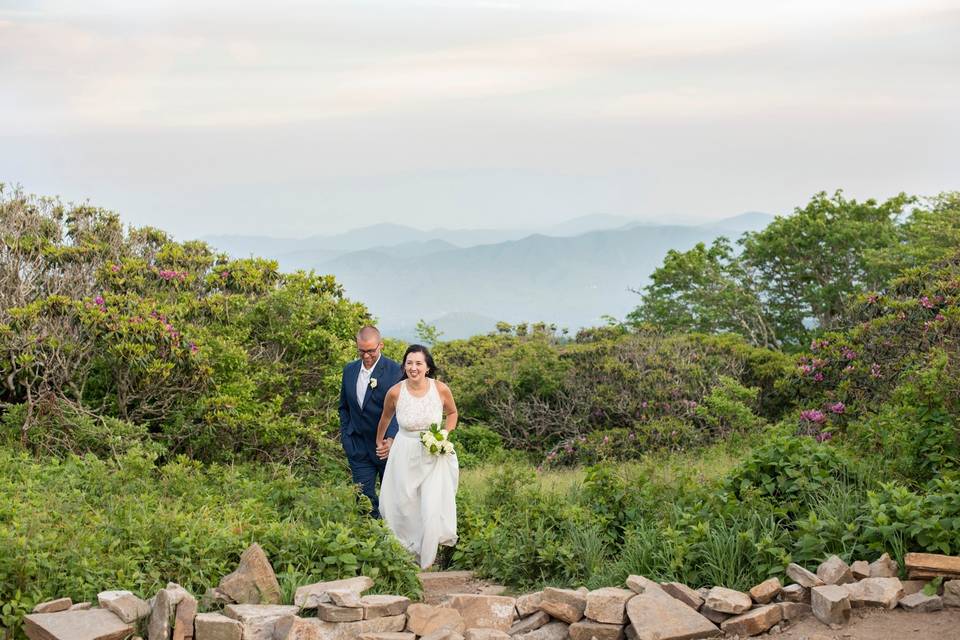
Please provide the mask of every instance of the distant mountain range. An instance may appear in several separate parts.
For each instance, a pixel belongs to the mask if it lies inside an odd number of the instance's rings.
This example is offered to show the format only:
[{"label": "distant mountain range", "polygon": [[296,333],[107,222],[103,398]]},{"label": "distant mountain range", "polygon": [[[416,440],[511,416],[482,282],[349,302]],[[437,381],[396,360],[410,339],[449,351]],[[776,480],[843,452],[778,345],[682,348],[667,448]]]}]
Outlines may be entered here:
[{"label": "distant mountain range", "polygon": [[545,233],[511,230],[420,230],[398,225],[376,225],[333,236],[291,239],[261,237],[211,236],[203,240],[236,257],[255,255],[277,259],[283,270],[310,269],[335,275],[352,298],[364,302],[378,318],[384,333],[409,340],[414,337],[414,326],[420,318],[437,326],[448,340],[490,331],[500,319],[511,323],[543,321],[574,330],[599,323],[605,315],[621,318],[636,306],[638,298],[630,289],[644,286],[669,249],[687,250],[699,242],[710,242],[720,234],[735,238],[745,231],[761,230],[774,218],[766,213],[752,212],[700,226],[646,224],[610,215],[587,216],[563,223]]}]

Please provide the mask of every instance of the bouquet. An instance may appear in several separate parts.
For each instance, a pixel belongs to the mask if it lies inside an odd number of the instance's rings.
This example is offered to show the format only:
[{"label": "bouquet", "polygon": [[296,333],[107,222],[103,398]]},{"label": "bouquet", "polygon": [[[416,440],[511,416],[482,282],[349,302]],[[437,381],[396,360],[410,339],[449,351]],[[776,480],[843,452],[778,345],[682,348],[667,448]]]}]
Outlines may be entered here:
[{"label": "bouquet", "polygon": [[449,434],[447,430],[441,428],[437,423],[431,425],[429,429],[423,431],[420,435],[420,441],[426,449],[431,455],[437,455],[454,454],[455,452],[453,443],[449,439]]}]

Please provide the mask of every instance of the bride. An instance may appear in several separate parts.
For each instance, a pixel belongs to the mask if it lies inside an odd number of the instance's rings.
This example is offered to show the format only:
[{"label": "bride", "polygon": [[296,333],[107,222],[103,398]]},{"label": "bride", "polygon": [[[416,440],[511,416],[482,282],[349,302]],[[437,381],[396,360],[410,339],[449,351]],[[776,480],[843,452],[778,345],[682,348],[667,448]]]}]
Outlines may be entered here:
[{"label": "bride", "polygon": [[[427,347],[412,344],[407,350],[402,361],[403,378],[387,392],[381,418],[378,426],[376,443],[378,456],[388,459],[381,484],[380,509],[383,518],[404,547],[414,553],[422,569],[431,566],[436,558],[438,545],[453,546],[456,542],[456,495],[459,473],[456,454],[431,455],[421,443],[419,435],[433,424],[441,425],[449,432],[456,428],[458,417],[455,403],[448,385],[435,380],[436,367]],[[384,441],[384,435],[395,413],[400,428],[394,441]]]}]

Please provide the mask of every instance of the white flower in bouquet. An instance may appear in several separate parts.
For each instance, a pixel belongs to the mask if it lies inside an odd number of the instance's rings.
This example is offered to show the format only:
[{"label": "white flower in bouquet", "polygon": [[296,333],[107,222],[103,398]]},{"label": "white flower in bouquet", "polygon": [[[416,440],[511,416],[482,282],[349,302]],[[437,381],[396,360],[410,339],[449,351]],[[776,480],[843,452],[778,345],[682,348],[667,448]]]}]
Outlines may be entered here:
[{"label": "white flower in bouquet", "polygon": [[447,454],[454,454],[454,448],[453,443],[448,440],[444,440],[441,444],[442,453]]},{"label": "white flower in bouquet", "polygon": [[428,452],[432,455],[455,454],[455,449],[453,444],[449,439],[449,434],[447,430],[440,428],[438,424],[433,424],[430,428],[424,431],[420,435],[421,442]]}]

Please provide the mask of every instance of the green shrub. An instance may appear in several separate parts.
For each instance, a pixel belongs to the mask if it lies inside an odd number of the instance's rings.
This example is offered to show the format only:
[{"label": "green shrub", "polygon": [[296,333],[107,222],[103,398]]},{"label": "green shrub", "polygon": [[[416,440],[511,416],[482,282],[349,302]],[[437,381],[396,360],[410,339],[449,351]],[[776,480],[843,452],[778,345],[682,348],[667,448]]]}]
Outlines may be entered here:
[{"label": "green shrub", "polygon": [[450,439],[457,445],[457,457],[461,468],[470,468],[494,461],[504,455],[503,440],[497,433],[485,426],[472,424],[459,424],[455,430],[450,434]]}]

